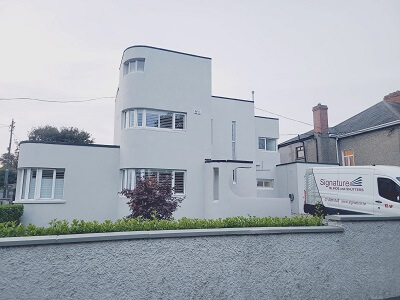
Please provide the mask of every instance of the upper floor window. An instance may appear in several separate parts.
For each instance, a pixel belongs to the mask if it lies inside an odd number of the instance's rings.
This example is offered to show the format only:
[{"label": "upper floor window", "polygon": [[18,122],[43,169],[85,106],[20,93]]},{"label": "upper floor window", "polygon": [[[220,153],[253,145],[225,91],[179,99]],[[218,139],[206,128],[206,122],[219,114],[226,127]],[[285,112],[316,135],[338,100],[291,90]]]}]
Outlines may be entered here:
[{"label": "upper floor window", "polygon": [[23,199],[63,199],[64,177],[65,169],[44,169],[30,168],[28,169],[22,169],[22,182],[20,198]]},{"label": "upper floor window", "polygon": [[259,147],[258,145],[259,150],[274,151],[276,151],[276,139],[272,138],[260,137],[259,136],[258,141]]},{"label": "upper floor window", "polygon": [[125,75],[132,72],[144,72],[145,59],[143,58],[137,58],[128,61],[124,63],[124,75]]},{"label": "upper floor window", "polygon": [[130,128],[134,127],[145,128],[157,128],[173,130],[186,130],[186,114],[177,112],[156,110],[148,109],[131,109],[123,112],[123,128]]},{"label": "upper floor window", "polygon": [[305,155],[304,146],[300,146],[295,148],[296,152],[296,159],[304,159],[305,157]]},{"label": "upper floor window", "polygon": [[170,183],[175,195],[185,195],[185,171],[180,170],[150,169],[124,169],[123,171],[122,188],[131,190],[135,188],[138,181],[142,179],[154,178],[158,181],[166,182]]},{"label": "upper floor window", "polygon": [[354,150],[344,150],[343,153],[343,165],[346,166],[353,166],[355,165],[354,158]]}]

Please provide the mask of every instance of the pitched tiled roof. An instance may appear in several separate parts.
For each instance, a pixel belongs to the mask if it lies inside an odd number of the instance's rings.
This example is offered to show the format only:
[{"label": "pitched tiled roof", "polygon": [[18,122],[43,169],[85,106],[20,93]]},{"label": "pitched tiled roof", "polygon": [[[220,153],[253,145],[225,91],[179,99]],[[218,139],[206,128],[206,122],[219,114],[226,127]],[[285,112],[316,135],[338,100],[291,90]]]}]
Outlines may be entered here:
[{"label": "pitched tiled roof", "polygon": [[[329,134],[345,135],[351,133],[386,124],[398,121],[400,121],[400,103],[396,102],[385,101],[381,101],[356,115],[348,119],[333,127],[329,128]],[[278,145],[280,147],[294,143],[299,141],[299,137],[295,137]],[[313,136],[313,130],[300,135],[300,140],[300,141],[309,138]]]}]

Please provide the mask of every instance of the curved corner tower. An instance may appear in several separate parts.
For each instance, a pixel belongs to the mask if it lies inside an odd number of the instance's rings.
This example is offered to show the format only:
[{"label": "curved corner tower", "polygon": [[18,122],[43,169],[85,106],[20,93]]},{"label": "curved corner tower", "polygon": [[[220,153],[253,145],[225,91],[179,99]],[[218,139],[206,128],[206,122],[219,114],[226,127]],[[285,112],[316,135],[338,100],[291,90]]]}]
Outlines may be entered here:
[{"label": "curved corner tower", "polygon": [[134,46],[126,49],[123,54],[120,67],[119,87],[115,104],[115,118],[114,143],[120,146],[120,166],[122,187],[131,188],[138,176],[155,176],[160,177],[168,174],[172,175],[176,193],[184,195],[185,199],[175,215],[179,216],[198,217],[204,217],[204,160],[211,157],[210,133],[211,105],[211,59],[193,55],[146,46]]}]

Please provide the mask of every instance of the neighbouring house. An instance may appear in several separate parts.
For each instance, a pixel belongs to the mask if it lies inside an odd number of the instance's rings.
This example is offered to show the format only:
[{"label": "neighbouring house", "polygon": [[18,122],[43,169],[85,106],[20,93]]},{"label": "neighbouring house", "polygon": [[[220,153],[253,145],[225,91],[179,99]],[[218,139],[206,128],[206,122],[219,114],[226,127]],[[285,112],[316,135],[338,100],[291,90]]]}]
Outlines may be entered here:
[{"label": "neighbouring house", "polygon": [[211,58],[146,46],[132,46],[124,51],[120,66],[120,78],[115,103],[114,145],[79,145],[25,141],[21,143],[19,160],[16,203],[22,203],[26,206],[22,222],[43,225],[53,219],[113,220],[129,215],[129,210],[126,198],[118,194],[122,189],[133,189],[138,178],[169,176],[176,194],[186,196],[174,217],[216,218],[241,215],[274,216],[290,216],[290,198],[279,198],[276,186],[276,166],[280,161],[276,143],[279,136],[278,119],[254,116],[254,101],[211,96]]},{"label": "neighbouring house", "polygon": [[281,163],[302,162],[335,163],[345,166],[362,165],[387,165],[400,166],[400,90],[384,97],[383,101],[379,102],[358,114],[333,127],[328,127],[328,106],[319,104],[313,108],[314,129],[289,140],[278,145],[281,158]]}]

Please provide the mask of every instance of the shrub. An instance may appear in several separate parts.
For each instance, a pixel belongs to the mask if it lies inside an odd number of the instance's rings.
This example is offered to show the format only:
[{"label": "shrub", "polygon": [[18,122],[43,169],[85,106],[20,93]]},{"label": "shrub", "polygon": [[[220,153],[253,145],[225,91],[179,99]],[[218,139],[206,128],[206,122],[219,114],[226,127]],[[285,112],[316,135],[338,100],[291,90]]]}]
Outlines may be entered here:
[{"label": "shrub", "polygon": [[14,222],[19,223],[21,217],[24,209],[22,204],[7,204],[5,205],[0,205],[0,223],[9,222]]},{"label": "shrub", "polygon": [[183,201],[184,197],[178,196],[174,196],[173,192],[174,190],[171,185],[172,177],[167,175],[163,180],[158,181],[154,178],[139,179],[136,184],[136,188],[133,190],[129,190],[125,189],[120,193],[130,199],[128,204],[132,213],[126,218],[135,218],[139,217],[144,220],[147,219],[170,220],[174,211],[178,208],[180,203]]},{"label": "shrub", "polygon": [[49,227],[40,227],[30,224],[27,226],[15,222],[0,223],[0,237],[33,236],[74,234],[135,231],[165,230],[188,229],[234,228],[247,227],[279,227],[302,226],[322,226],[322,217],[308,216],[296,216],[292,218],[253,217],[254,216],[244,217],[233,217],[222,219],[195,219],[184,218],[177,220],[160,220],[156,219],[148,220],[144,220],[140,217],[127,219],[120,219],[114,222],[107,220],[101,223],[96,221],[89,222],[74,220],[70,223],[65,220],[54,220],[50,222]]}]

